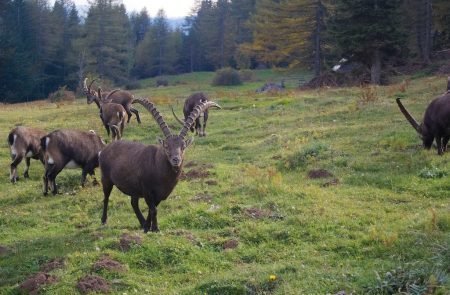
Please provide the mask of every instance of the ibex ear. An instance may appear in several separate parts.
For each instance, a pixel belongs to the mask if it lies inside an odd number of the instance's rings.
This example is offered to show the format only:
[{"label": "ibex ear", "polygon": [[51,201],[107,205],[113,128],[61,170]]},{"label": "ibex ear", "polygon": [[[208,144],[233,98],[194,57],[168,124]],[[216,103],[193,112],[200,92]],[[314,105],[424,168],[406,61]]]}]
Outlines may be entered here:
[{"label": "ibex ear", "polygon": [[192,144],[194,140],[194,137],[190,137],[192,138],[186,140],[185,143],[186,144],[186,148]]},{"label": "ibex ear", "polygon": [[158,137],[157,138],[157,142],[158,140],[159,144],[164,145],[164,140],[162,138]]}]

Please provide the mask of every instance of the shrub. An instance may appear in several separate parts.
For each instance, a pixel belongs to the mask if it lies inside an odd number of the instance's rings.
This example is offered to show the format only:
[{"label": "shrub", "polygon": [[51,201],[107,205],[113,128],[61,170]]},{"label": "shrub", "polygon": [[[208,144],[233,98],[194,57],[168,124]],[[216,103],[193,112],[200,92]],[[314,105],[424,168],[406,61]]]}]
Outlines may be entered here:
[{"label": "shrub", "polygon": [[248,70],[250,69],[246,69],[244,70],[240,70],[239,73],[240,79],[243,81],[250,81],[254,80],[255,76],[253,72],[254,71]]},{"label": "shrub", "polygon": [[217,71],[216,72],[215,76],[212,83],[213,86],[222,86],[241,85],[242,83],[241,78],[238,71],[235,70],[231,68],[224,68]]},{"label": "shrub", "polygon": [[164,79],[159,79],[157,80],[156,81],[156,87],[164,86],[165,87],[169,85],[169,84],[168,80]]},{"label": "shrub", "polygon": [[320,154],[328,150],[328,146],[318,142],[305,147],[301,150],[291,155],[285,159],[284,163],[284,168],[288,170],[294,170],[306,166],[309,160],[313,158],[317,158]]},{"label": "shrub", "polygon": [[127,82],[124,86],[125,89],[128,90],[139,89],[141,87],[140,83],[136,80],[131,80]]},{"label": "shrub", "polygon": [[48,98],[51,102],[56,103],[54,102],[70,101],[74,101],[75,99],[75,95],[73,91],[70,91],[66,90],[66,86],[63,86],[58,89],[58,90],[54,92],[49,94]]}]

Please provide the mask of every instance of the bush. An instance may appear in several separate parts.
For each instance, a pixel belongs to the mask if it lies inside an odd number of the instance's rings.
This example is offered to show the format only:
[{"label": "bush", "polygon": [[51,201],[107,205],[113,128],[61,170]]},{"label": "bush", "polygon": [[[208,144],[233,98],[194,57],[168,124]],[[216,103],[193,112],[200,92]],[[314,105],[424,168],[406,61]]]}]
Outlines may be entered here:
[{"label": "bush", "polygon": [[254,80],[255,76],[253,72],[253,71],[246,69],[245,70],[241,70],[239,71],[240,79],[243,81],[250,81]]},{"label": "bush", "polygon": [[75,95],[73,91],[70,91],[66,90],[66,87],[68,86],[63,86],[58,89],[58,90],[54,92],[49,94],[48,98],[52,103],[66,101],[75,101]]},{"label": "bush", "polygon": [[168,80],[164,79],[159,79],[157,80],[156,81],[156,87],[164,86],[165,87],[169,85],[169,84]]},{"label": "bush", "polygon": [[140,89],[139,88],[141,87],[140,83],[136,80],[131,80],[127,82],[124,86],[126,90]]},{"label": "bush", "polygon": [[217,71],[212,83],[213,86],[222,86],[241,85],[242,83],[241,78],[238,71],[235,70],[231,68],[224,68]]}]

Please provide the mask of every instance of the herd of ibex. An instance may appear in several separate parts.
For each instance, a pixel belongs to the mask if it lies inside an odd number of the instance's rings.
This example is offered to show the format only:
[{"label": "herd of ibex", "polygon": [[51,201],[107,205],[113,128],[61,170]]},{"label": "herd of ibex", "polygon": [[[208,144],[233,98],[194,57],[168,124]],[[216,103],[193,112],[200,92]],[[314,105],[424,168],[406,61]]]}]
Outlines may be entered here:
[{"label": "herd of ibex", "polygon": [[[25,158],[26,166],[23,177],[27,178],[31,158],[38,159],[44,164],[45,170],[43,178],[43,193],[47,194],[49,187],[53,194],[58,194],[56,176],[65,168],[82,167],[81,186],[85,183],[87,174],[94,175],[94,169],[100,166],[104,197],[104,205],[101,223],[106,224],[108,203],[111,190],[115,186],[122,192],[131,197],[131,204],[142,228],[146,231],[158,231],[157,216],[157,205],[167,198],[177,184],[182,169],[185,149],[191,144],[192,139],[186,139],[189,130],[194,131],[200,136],[206,136],[205,128],[208,117],[208,109],[212,107],[221,108],[218,104],[209,100],[203,93],[194,93],[186,99],[183,110],[184,120],[179,119],[172,108],[173,114],[182,127],[178,135],[172,133],[153,103],[144,98],[135,98],[129,91],[115,90],[108,93],[102,93],[101,89],[91,90],[92,82],[88,85],[86,78],[83,83],[88,105],[94,101],[100,110],[100,118],[109,136],[111,130],[113,142],[107,145],[94,131],[58,130],[48,133],[40,129],[20,126],[11,130],[8,137],[12,161],[10,167],[10,181],[14,183],[18,181],[17,165]],[[428,149],[436,142],[438,154],[442,155],[446,150],[450,137],[450,77],[448,77],[447,92],[434,99],[427,107],[422,124],[418,123],[406,109],[398,97],[396,100],[401,112],[422,138],[423,146]],[[157,145],[145,145],[141,143],[120,140],[123,134],[125,119],[129,122],[133,112],[140,124],[139,112],[131,106],[135,103],[140,104],[152,115],[164,136]],[[148,215],[145,219],[139,208],[139,198],[144,199],[149,209]],[[203,125],[199,120],[203,116]]]},{"label": "herd of ibex", "polygon": [[[144,231],[158,231],[156,212],[156,208],[161,201],[166,199],[177,183],[182,169],[185,149],[190,145],[193,139],[186,139],[188,130],[194,127],[199,116],[205,114],[210,107],[220,108],[219,104],[207,100],[206,96],[193,107],[184,121],[179,135],[172,134],[168,126],[154,105],[146,99],[136,98],[128,91],[114,90],[108,93],[103,93],[99,87],[97,91],[91,90],[93,80],[88,86],[86,78],[83,84],[88,104],[95,102],[99,109],[99,116],[107,132],[108,136],[112,133],[113,142],[108,145],[92,130],[88,131],[70,130],[56,130],[49,133],[36,128],[20,126],[11,130],[8,137],[12,161],[10,168],[10,180],[14,183],[18,181],[17,167],[24,157],[27,165],[23,176],[27,178],[31,158],[38,159],[44,164],[43,193],[47,195],[49,188],[54,195],[58,193],[56,177],[65,168],[82,168],[81,184],[83,187],[88,174],[93,177],[95,168],[100,167],[102,174],[101,180],[104,193],[104,209],[101,223],[106,223],[108,199],[114,185],[125,194],[131,196],[131,204]],[[129,123],[132,112],[136,115],[137,122],[141,123],[138,111],[131,106],[135,103],[143,105],[151,114],[163,132],[164,136],[159,145],[144,145],[140,143],[121,140],[124,128],[125,120]],[[149,215],[147,219],[143,217],[138,205],[139,198],[144,198],[149,208]]]}]

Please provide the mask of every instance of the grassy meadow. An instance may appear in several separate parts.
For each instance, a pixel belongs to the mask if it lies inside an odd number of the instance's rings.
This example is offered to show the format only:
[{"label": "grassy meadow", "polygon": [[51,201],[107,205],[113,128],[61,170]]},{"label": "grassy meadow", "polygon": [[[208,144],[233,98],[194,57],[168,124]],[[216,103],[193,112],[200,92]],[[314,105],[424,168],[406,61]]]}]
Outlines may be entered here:
[{"label": "grassy meadow", "polygon": [[[206,138],[197,138],[185,154],[184,176],[170,196],[158,206],[159,233],[143,234],[127,197],[114,188],[110,199],[107,226],[100,225],[103,196],[101,187],[92,185],[90,177],[85,188],[79,186],[81,170],[63,170],[57,177],[60,195],[42,196],[43,165],[32,160],[29,180],[21,178],[15,186],[9,182],[10,155],[6,139],[9,130],[18,124],[40,127],[48,131],[61,128],[93,129],[106,138],[95,104],[87,105],[84,97],[73,102],[51,103],[46,101],[0,106],[0,166],[0,271],[0,294],[20,294],[19,285],[55,258],[62,262],[60,266],[46,271],[56,279],[52,284],[43,285],[39,294],[79,294],[78,281],[87,275],[95,275],[105,279],[111,294],[335,294],[341,291],[351,294],[450,294],[450,152],[438,157],[436,150],[424,150],[416,133],[398,110],[394,97],[401,96],[406,107],[420,120],[428,103],[446,89],[446,77],[399,78],[397,84],[371,88],[336,88],[302,91],[296,89],[296,80],[302,73],[291,74],[262,71],[256,73],[255,80],[236,87],[211,87],[212,73],[201,73],[168,77],[170,87],[156,88],[154,79],[140,81],[142,88],[132,91],[136,96],[147,97],[154,102],[175,133],[180,129],[169,109],[172,104],[180,117],[184,99],[195,91],[204,91],[224,109],[210,111]],[[138,125],[134,117],[124,130],[124,139],[151,144],[162,134],[149,113],[140,105],[135,105],[141,112],[142,125]],[[269,80],[278,81],[284,77],[288,87],[286,92],[257,94],[253,91]],[[118,268],[94,267],[104,257],[121,264]],[[136,240],[128,247],[122,246],[127,237]],[[140,205],[146,217],[147,208],[142,199]],[[25,166],[22,162],[18,169],[21,177]]]}]

